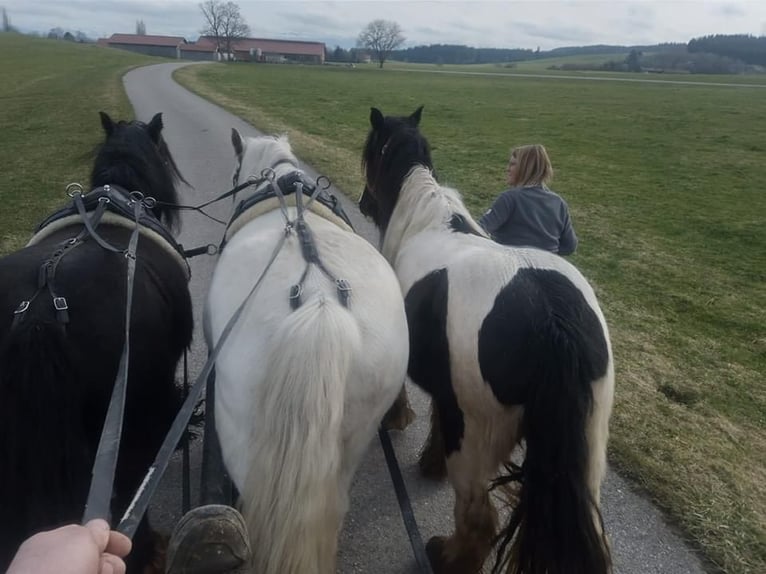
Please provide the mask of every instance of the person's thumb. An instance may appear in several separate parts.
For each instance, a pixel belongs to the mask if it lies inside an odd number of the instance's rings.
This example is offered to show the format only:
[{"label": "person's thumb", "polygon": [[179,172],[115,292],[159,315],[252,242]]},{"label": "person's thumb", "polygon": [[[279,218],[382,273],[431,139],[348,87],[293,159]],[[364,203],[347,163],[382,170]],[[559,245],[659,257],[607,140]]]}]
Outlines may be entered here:
[{"label": "person's thumb", "polygon": [[104,552],[110,540],[110,526],[104,519],[94,519],[85,524],[85,526],[89,531],[98,548],[100,553]]}]

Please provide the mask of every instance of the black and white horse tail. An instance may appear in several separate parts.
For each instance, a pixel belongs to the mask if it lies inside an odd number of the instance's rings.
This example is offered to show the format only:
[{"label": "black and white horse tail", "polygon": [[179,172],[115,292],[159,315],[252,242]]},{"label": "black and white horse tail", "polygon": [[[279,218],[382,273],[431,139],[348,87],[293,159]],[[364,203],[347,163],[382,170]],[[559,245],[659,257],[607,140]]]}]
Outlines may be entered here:
[{"label": "black and white horse tail", "polygon": [[360,348],[360,331],[351,313],[337,302],[319,295],[292,312],[271,337],[269,363],[255,392],[252,437],[254,463],[248,471],[242,503],[255,554],[253,570],[262,574],[334,573],[338,532],[347,501],[339,476],[342,463],[342,424],[347,383]]},{"label": "black and white horse tail", "polygon": [[[605,452],[612,388],[612,368],[606,334],[597,316],[583,299],[577,305],[559,304],[538,327],[533,345],[542,352],[543,360],[519,372],[535,375],[528,388],[521,430],[526,443],[526,453],[521,472],[521,485],[516,506],[507,525],[499,534],[500,544],[495,572],[507,564],[506,574],[608,574],[611,570],[611,559],[599,506],[599,487],[605,467]],[[510,481],[520,473],[512,471],[499,482]]]},{"label": "black and white horse tail", "polygon": [[[37,320],[31,308],[25,320],[10,328],[0,344],[0,434],[3,438],[0,457],[0,540],[10,541],[55,523],[79,522],[81,515],[71,515],[73,500],[84,499],[86,492],[78,492],[77,485],[87,485],[88,481],[77,474],[89,471],[89,461],[83,426],[81,387],[75,379],[71,358],[74,349],[68,347],[63,324],[54,320]],[[0,564],[3,572],[7,564]]]}]

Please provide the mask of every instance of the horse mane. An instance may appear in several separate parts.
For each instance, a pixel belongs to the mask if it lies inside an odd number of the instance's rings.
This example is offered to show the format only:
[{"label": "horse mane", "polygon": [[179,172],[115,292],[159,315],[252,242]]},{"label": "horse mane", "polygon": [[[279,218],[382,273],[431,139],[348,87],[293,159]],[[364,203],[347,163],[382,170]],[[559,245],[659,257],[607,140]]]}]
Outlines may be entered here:
[{"label": "horse mane", "polygon": [[287,135],[283,134],[276,136],[266,136],[256,137],[242,136],[244,147],[238,166],[239,180],[249,177],[260,177],[262,173],[242,173],[250,166],[276,166],[282,163],[292,164],[293,168],[298,168],[299,161],[293,152]]},{"label": "horse mane", "polygon": [[114,129],[97,149],[96,156],[91,174],[91,184],[93,188],[109,184],[119,186],[129,191],[138,191],[157,200],[158,204],[152,209],[156,216],[171,228],[176,228],[179,219],[178,212],[170,207],[178,204],[177,185],[181,182],[188,184],[180,172],[164,139],[159,133],[157,143],[152,139],[146,123],[138,121],[120,121],[114,124]]},{"label": "horse mane", "polygon": [[458,190],[440,184],[431,170],[423,166],[415,166],[406,175],[401,186],[398,199],[391,217],[391,223],[387,230],[383,240],[382,253],[391,262],[402,245],[411,236],[430,229],[453,233],[451,223],[455,215],[460,216],[475,235],[486,237],[486,234],[475,221],[465,206]]}]

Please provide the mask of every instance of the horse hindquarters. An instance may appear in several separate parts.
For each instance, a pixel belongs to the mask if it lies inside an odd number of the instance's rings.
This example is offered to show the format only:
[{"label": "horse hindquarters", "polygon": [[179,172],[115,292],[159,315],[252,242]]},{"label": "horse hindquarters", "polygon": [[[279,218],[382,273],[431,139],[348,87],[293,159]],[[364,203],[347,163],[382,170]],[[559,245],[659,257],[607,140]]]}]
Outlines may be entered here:
[{"label": "horse hindquarters", "polygon": [[53,318],[39,319],[31,308],[24,321],[7,330],[0,352],[0,571],[5,571],[19,544],[27,537],[37,531],[81,519],[82,506],[76,502],[85,499],[90,472],[89,461],[93,459],[84,434],[81,415],[82,393],[71,364],[72,349],[68,348],[64,327]]},{"label": "horse hindquarters", "polygon": [[350,313],[333,301],[326,301],[322,295],[291,313],[271,339],[270,363],[256,393],[251,456],[253,460],[240,496],[255,555],[254,571],[260,574],[334,574],[338,532],[345,509],[339,484],[342,461],[341,434],[347,380],[360,342],[359,328]]},{"label": "horse hindquarters", "polygon": [[[504,367],[510,378],[502,390],[498,384],[498,372],[482,364],[482,371],[501,401],[508,405],[523,402],[524,411],[521,429],[526,445],[518,502],[503,533],[496,570],[507,560],[510,574],[605,574],[611,571],[611,562],[599,508],[599,489],[605,468],[605,453],[613,385],[612,365],[606,330],[595,310],[588,304],[583,295],[566,277],[555,272],[531,271],[519,274],[519,281],[505,287],[504,308],[516,313],[516,326],[498,327],[507,335],[501,343],[517,351]],[[491,321],[507,321],[509,317],[498,314],[487,318],[482,328],[485,335],[493,331]],[[523,308],[513,303],[524,299]],[[487,361],[490,351],[485,350],[483,360]],[[485,337],[485,349],[491,345]]]}]

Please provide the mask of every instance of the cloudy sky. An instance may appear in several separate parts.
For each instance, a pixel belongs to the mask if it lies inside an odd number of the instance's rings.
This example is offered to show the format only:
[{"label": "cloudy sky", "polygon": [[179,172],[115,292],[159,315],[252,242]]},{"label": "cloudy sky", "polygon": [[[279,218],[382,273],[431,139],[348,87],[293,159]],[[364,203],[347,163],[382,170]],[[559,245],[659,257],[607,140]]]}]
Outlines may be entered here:
[{"label": "cloudy sky", "polygon": [[[549,49],[564,46],[599,44],[631,45],[664,42],[685,42],[694,37],[714,33],[766,35],[766,0],[705,1],[701,0],[544,0],[506,1],[394,0],[379,2],[356,0],[334,1],[266,1],[240,0],[237,4],[250,27],[252,36],[291,39],[323,41],[330,46],[352,47],[361,29],[371,20],[379,18],[397,21],[407,39],[405,46],[438,43],[451,43],[482,47],[512,47]],[[0,0],[14,26],[24,31],[46,32],[54,27],[83,32],[91,38],[105,37],[115,33],[134,33],[136,20],[143,20],[149,34],[182,36],[195,41],[204,23],[198,0]]]}]

